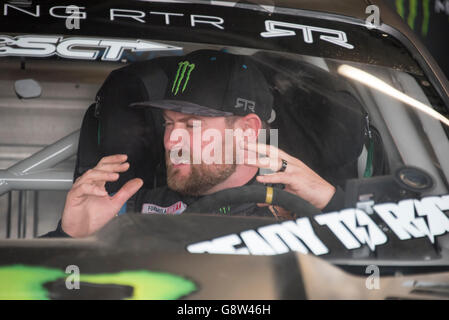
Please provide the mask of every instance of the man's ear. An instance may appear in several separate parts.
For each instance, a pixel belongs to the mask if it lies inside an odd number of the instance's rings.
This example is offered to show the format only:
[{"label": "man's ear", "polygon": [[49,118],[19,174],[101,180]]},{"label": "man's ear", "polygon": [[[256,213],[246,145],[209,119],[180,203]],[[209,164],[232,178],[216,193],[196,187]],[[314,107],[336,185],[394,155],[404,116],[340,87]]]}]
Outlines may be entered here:
[{"label": "man's ear", "polygon": [[248,137],[251,142],[257,142],[257,138],[259,133],[259,130],[262,129],[262,122],[260,118],[256,114],[252,113],[249,114],[239,119],[239,127],[245,132],[251,132],[252,134]]}]

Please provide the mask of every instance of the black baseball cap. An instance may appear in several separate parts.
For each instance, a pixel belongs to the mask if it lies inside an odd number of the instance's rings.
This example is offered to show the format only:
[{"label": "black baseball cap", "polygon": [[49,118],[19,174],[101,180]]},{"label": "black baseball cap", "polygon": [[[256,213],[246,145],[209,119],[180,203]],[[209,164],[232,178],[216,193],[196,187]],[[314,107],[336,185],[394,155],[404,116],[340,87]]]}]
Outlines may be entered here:
[{"label": "black baseball cap", "polygon": [[272,117],[273,107],[273,97],[263,74],[257,67],[255,63],[250,57],[232,54],[223,51],[209,50],[198,50],[176,59],[173,63],[173,70],[169,75],[169,80],[165,94],[162,100],[155,100],[133,103],[131,107],[153,107],[201,116],[215,117],[236,115],[244,116],[250,113],[255,113],[264,121],[268,121]]}]

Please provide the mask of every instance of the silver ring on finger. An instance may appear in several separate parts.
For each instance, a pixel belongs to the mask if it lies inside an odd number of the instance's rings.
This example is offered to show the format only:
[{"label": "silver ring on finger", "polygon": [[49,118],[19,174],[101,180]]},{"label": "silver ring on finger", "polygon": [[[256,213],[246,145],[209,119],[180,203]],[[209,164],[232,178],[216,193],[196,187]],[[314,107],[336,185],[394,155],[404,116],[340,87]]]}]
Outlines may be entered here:
[{"label": "silver ring on finger", "polygon": [[282,159],[281,158],[282,163],[281,168],[276,172],[285,172],[285,171],[287,167],[288,163],[286,160]]}]

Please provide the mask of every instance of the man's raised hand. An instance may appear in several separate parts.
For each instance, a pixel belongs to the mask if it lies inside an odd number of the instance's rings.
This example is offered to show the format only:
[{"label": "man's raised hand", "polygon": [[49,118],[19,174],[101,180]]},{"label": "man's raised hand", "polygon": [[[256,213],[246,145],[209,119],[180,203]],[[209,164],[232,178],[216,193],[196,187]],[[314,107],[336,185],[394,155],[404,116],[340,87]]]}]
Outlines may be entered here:
[{"label": "man's raised hand", "polygon": [[[317,208],[321,210],[329,203],[336,191],[335,187],[325,180],[300,160],[271,145],[251,143],[241,143],[240,148],[247,151],[245,162],[246,165],[261,168],[268,168],[275,172],[271,174],[257,176],[257,181],[264,184],[285,184],[285,191],[295,194],[313,205]],[[282,160],[287,161],[287,166],[284,172],[278,171],[282,166]]]},{"label": "man's raised hand", "polygon": [[109,196],[105,188],[106,182],[116,181],[119,177],[119,173],[127,171],[129,168],[126,155],[113,155],[102,158],[94,168],[87,171],[77,179],[68,193],[62,218],[62,228],[64,232],[73,237],[83,237],[88,236],[100,229],[116,215],[129,198],[133,196],[143,185],[143,181],[138,178],[128,181],[114,196]]}]

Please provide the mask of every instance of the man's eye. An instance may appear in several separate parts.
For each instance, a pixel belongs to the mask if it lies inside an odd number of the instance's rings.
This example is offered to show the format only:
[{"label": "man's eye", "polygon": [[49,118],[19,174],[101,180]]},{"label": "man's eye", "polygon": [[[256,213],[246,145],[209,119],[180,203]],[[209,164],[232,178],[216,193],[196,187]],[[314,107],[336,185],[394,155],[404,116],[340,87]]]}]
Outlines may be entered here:
[{"label": "man's eye", "polygon": [[163,127],[167,127],[173,125],[173,122],[167,122],[167,121],[163,123]]},{"label": "man's eye", "polygon": [[201,122],[199,121],[193,121],[191,122],[187,122],[186,125],[188,128],[201,127]]}]

